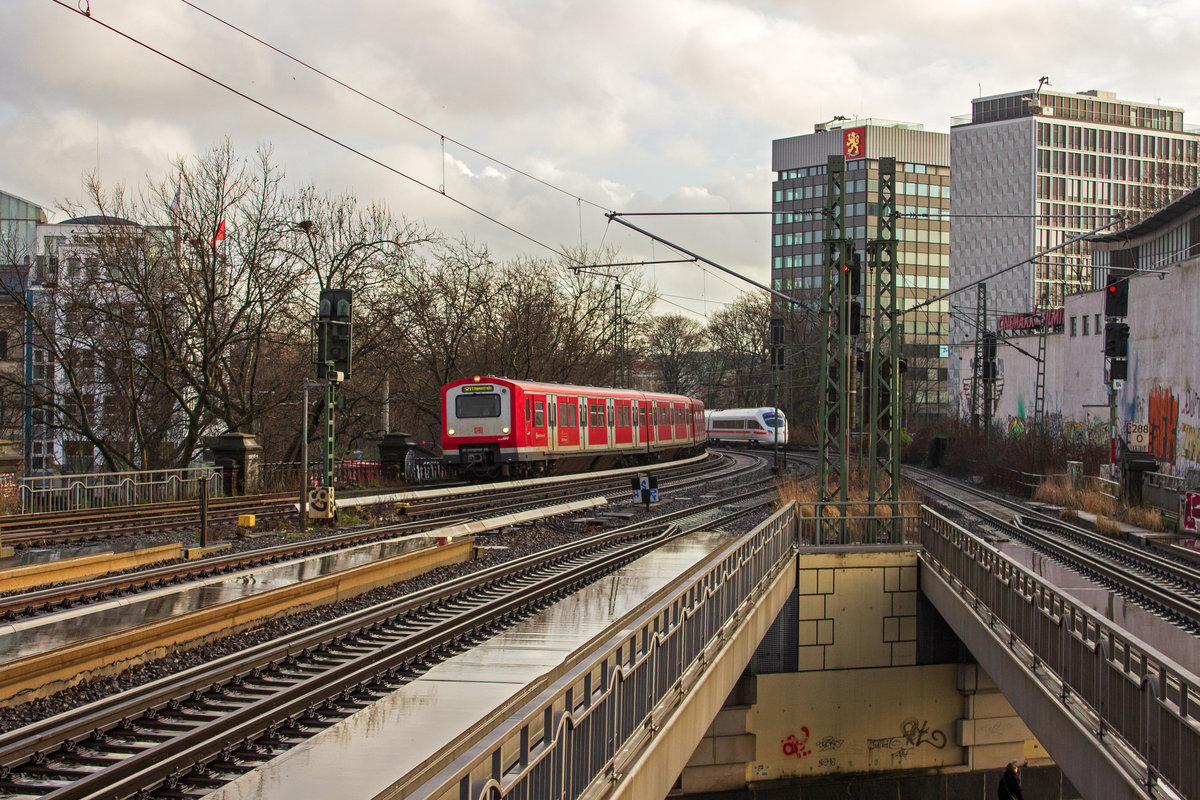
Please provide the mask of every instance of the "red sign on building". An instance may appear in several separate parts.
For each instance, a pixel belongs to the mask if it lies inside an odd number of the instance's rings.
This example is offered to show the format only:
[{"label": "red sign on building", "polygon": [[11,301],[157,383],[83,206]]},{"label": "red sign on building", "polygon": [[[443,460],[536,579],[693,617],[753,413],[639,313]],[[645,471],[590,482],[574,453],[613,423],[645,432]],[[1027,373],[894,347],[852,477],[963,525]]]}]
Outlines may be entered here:
[{"label": "red sign on building", "polygon": [[849,129],[843,129],[843,155],[847,160],[865,158],[866,154],[866,144],[865,127]]}]

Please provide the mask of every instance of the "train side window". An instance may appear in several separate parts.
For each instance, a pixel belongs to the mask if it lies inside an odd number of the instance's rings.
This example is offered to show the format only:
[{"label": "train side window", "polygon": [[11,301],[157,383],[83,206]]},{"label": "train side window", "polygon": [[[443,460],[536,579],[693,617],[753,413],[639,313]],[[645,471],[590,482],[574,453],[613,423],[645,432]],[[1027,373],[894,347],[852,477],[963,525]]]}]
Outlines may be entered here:
[{"label": "train side window", "polygon": [[528,422],[531,418],[532,399],[528,397],[526,399],[526,407],[525,411],[526,421]]},{"label": "train side window", "polygon": [[534,402],[534,406],[533,419],[535,427],[543,427],[545,420],[544,401],[539,400]]},{"label": "train side window", "polygon": [[608,409],[608,424],[610,427],[614,426],[615,422],[614,416],[615,412],[611,405]]},{"label": "train side window", "polygon": [[552,400],[549,405],[549,423],[551,427],[555,427],[557,423],[557,412],[556,405]]}]

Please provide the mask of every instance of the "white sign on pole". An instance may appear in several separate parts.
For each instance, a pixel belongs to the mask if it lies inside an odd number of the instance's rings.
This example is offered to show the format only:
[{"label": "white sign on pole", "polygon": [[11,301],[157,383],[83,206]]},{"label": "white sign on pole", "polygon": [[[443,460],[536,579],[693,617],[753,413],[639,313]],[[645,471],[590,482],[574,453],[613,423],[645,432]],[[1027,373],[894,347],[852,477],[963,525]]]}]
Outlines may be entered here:
[{"label": "white sign on pole", "polygon": [[1128,422],[1126,430],[1128,445],[1131,450],[1138,451],[1144,451],[1148,450],[1150,444],[1149,437],[1150,439],[1149,423]]}]

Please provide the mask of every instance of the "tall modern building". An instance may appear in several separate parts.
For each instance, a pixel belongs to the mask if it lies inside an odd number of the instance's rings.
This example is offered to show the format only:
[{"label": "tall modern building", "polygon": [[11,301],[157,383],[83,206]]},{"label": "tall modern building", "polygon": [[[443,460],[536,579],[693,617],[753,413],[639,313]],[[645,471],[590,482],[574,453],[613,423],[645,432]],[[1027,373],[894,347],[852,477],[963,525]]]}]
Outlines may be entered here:
[{"label": "tall modern building", "polygon": [[[1103,285],[1103,274],[1093,276],[1089,247],[1081,238],[1095,229],[1114,231],[1133,224],[1197,186],[1200,136],[1185,128],[1182,109],[1122,100],[1108,92],[1059,93],[1042,87],[974,99],[970,116],[953,119],[950,138],[954,224],[951,229],[951,289],[962,288],[986,278],[987,329],[1004,335],[1040,319],[1050,326],[1061,326],[1064,296]],[[951,296],[951,405],[960,409],[960,393],[971,380],[971,347],[976,338],[977,289],[972,287]]]},{"label": "tall modern building", "polygon": [[[773,184],[772,286],[809,303],[820,300],[823,274],[827,161],[832,154],[846,157],[846,226],[856,251],[863,251],[868,239],[876,237],[879,158],[892,157],[896,160],[895,188],[897,213],[898,304],[906,309],[949,289],[950,193],[949,134],[924,131],[921,125],[872,119],[817,124],[813,133],[773,141],[772,165],[777,177]],[[947,398],[947,353],[948,320],[946,300],[942,300],[902,317],[902,352],[909,363],[902,388],[902,403],[909,426],[945,413]],[[863,286],[865,296],[864,321],[872,318],[874,275],[864,269]]]}]

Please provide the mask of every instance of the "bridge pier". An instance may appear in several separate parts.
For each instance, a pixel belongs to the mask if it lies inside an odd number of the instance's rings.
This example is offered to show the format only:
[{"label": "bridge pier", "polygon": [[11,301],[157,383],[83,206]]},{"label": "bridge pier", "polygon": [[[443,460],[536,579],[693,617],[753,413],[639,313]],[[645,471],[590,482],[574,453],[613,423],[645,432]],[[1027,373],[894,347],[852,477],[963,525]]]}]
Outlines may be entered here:
[{"label": "bridge pier", "polygon": [[1010,759],[1020,762],[1031,797],[1065,799],[1079,797],[992,680],[973,660],[919,589],[919,547],[884,545],[802,548],[797,558],[795,597],[766,638],[765,647],[794,648],[794,657],[756,657],[757,666],[775,664],[775,671],[744,675],[708,729],[676,782],[673,794],[698,798],[771,798],[822,797],[851,788],[858,798],[895,798],[900,790],[918,796],[992,797],[1001,772]]}]

